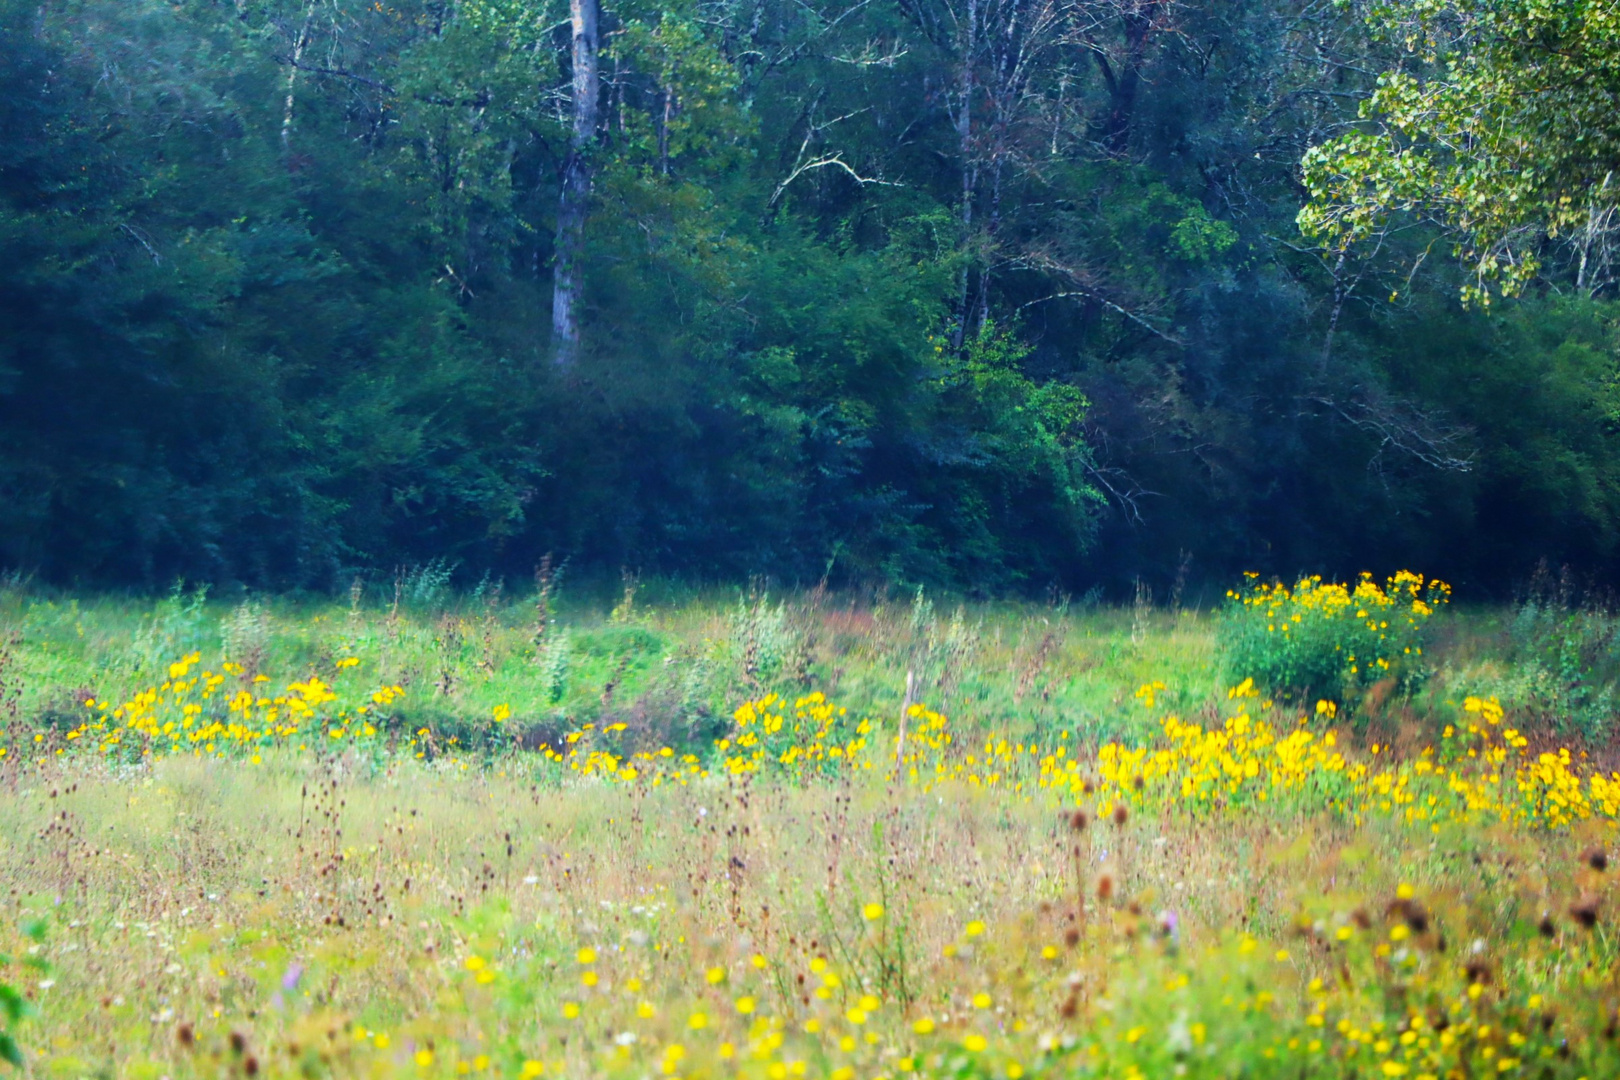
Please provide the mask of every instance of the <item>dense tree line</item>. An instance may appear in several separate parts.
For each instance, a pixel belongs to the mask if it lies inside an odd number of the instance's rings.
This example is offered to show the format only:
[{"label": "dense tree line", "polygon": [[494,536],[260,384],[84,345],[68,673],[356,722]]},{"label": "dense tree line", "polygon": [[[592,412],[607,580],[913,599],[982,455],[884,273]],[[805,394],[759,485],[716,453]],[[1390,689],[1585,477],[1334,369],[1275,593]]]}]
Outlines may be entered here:
[{"label": "dense tree line", "polygon": [[[1545,558],[1609,578],[1620,535],[1620,318],[1609,251],[1616,138],[1613,28],[1580,18],[1549,46],[1532,30],[1484,76],[1455,63],[1517,32],[1427,0],[1409,18],[1302,0],[573,0],[0,0],[0,563],[60,581],[152,585],[184,575],[271,587],[331,587],[358,570],[444,557],[476,572],[523,573],[548,551],[583,563],[705,575],[932,581],[978,590],[1115,587],[1131,580],[1411,565],[1501,589]],[[1567,100],[1542,100],[1505,77],[1540,55],[1571,56]],[[1539,171],[1522,154],[1561,138],[1580,147]],[[1468,110],[1492,92],[1518,109]],[[1481,141],[1519,122],[1519,141]]]}]

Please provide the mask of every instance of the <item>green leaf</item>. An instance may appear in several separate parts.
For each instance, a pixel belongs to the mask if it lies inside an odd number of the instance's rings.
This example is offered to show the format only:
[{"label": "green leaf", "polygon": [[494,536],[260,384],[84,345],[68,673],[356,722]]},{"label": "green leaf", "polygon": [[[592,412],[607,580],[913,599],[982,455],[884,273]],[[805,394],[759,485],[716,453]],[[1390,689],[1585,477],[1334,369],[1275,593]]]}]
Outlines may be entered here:
[{"label": "green leaf", "polygon": [[8,984],[0,983],[0,1011],[3,1011],[9,1020],[14,1023],[30,1013],[30,1005],[15,988]]}]

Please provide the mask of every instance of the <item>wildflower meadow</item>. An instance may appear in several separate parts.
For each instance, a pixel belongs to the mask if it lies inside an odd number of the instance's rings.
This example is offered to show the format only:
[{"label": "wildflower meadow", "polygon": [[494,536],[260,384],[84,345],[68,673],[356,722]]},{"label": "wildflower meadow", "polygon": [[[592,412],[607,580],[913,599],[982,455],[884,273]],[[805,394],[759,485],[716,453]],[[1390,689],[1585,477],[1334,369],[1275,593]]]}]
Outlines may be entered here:
[{"label": "wildflower meadow", "polygon": [[1562,715],[1557,683],[1514,643],[1520,611],[1463,607],[1445,585],[1405,572],[1353,582],[1246,583],[1215,608],[949,604],[915,595],[676,593],[630,581],[615,596],[379,595],[357,586],[347,605],[214,599],[181,589],[158,603],[65,597],[14,587],[0,597],[9,632],[0,651],[0,872],[9,909],[0,930],[0,1067],[40,1076],[620,1077],[719,1080],[1085,1077],[1580,1078],[1620,1076],[1620,973],[1612,924],[1620,771],[1600,727]]}]

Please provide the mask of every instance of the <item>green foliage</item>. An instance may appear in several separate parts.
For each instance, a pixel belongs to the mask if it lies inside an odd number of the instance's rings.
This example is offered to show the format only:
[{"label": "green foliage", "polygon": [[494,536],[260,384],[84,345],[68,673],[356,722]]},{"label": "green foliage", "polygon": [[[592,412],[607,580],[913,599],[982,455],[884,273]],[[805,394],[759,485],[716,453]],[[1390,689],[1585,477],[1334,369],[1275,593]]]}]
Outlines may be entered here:
[{"label": "green foliage", "polygon": [[[408,577],[400,603],[429,609],[477,580],[525,580],[548,551],[596,574],[628,567],[705,579],[927,584],[970,594],[1198,589],[1256,565],[1269,572],[1415,562],[1501,586],[1547,557],[1607,568],[1620,532],[1613,290],[1597,186],[1558,213],[1588,213],[1584,261],[1536,248],[1545,278],[1588,299],[1527,298],[1498,320],[1456,310],[1449,273],[1405,277],[1434,235],[1344,216],[1341,240],[1376,232],[1383,242],[1323,253],[1297,245],[1298,161],[1354,119],[1355,101],[1410,102],[1354,74],[1407,63],[1443,107],[1520,85],[1503,65],[1527,49],[1529,77],[1568,77],[1584,56],[1601,76],[1608,21],[1600,11],[1465,6],[1457,37],[1428,45],[1391,30],[1441,18],[1435,3],[1365,21],[1356,10],[1218,0],[1161,21],[1098,8],[1083,53],[1014,1],[995,8],[1000,30],[969,42],[934,4],[607,4],[594,194],[582,252],[584,355],[566,378],[552,369],[547,315],[570,58],[563,7],[515,0],[302,3],[0,0],[0,565],[47,579],[164,590],[178,577],[228,588],[344,590],[358,573]],[[1500,216],[1576,184],[1585,166],[1566,154],[1559,175],[1516,168],[1509,144],[1486,141],[1480,192],[1511,174],[1520,202],[1490,197],[1468,211]],[[1473,49],[1471,35],[1521,18],[1576,50],[1538,61],[1535,43]],[[1568,85],[1567,101],[1525,102],[1559,140],[1597,91]],[[1019,42],[1020,64],[995,59],[993,41]],[[978,98],[956,101],[966,69]]]},{"label": "green foliage", "polygon": [[1620,622],[1604,594],[1584,594],[1566,574],[1555,576],[1543,568],[1517,603],[1502,613],[1492,646],[1459,673],[1478,686],[1478,693],[1493,695],[1516,714],[1587,746],[1602,746],[1613,740],[1615,702],[1620,693]]},{"label": "green foliage", "polygon": [[1567,240],[1577,247],[1584,280],[1589,256],[1620,202],[1613,169],[1620,160],[1620,127],[1613,96],[1620,79],[1620,19],[1613,5],[1579,0],[1420,0],[1414,3],[1371,3],[1364,12],[1371,28],[1399,51],[1399,65],[1381,74],[1360,115],[1368,124],[1311,149],[1303,161],[1312,200],[1298,218],[1304,231],[1340,248],[1367,241],[1387,228],[1390,215],[1405,212],[1436,220],[1459,237],[1457,252],[1470,271],[1464,297],[1488,305],[1493,291],[1515,294],[1542,269],[1545,241]]},{"label": "green foliage", "polygon": [[[0,1059],[19,1070],[27,1070],[26,1058],[15,1034],[18,1023],[36,1014],[36,1007],[20,992],[6,981],[0,981],[0,1016],[5,1022],[5,1027],[0,1029]],[[35,950],[45,939],[46,925],[43,919],[30,919],[23,928],[25,937],[33,941]],[[26,967],[38,973],[49,972],[49,964],[33,952],[22,961]],[[10,965],[13,961],[11,957],[0,955],[0,965]]]}]

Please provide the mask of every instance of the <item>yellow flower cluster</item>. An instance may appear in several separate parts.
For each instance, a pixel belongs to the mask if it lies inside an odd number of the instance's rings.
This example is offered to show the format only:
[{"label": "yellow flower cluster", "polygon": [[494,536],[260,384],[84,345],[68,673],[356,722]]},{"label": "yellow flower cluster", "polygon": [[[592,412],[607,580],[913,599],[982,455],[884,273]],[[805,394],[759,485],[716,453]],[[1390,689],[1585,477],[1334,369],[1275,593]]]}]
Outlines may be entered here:
[{"label": "yellow flower cluster", "polygon": [[686,783],[688,779],[708,775],[695,754],[678,754],[670,747],[624,755],[599,745],[602,739],[610,740],[628,727],[623,722],[600,726],[587,724],[563,737],[563,749],[545,745],[540,751],[542,759],[566,768],[582,777],[595,777],[607,781],[628,783],[645,780],[656,786],[668,780]]},{"label": "yellow flower cluster", "polygon": [[[226,661],[214,670],[193,671],[200,666],[200,653],[193,652],[168,665],[166,681],[138,692],[120,704],[89,698],[83,703],[88,715],[64,736],[70,746],[82,739],[95,744],[104,753],[125,745],[138,747],[142,755],[183,753],[225,755],[228,750],[257,749],[324,733],[330,739],[372,737],[378,732],[370,717],[404,694],[399,686],[383,686],[370,693],[366,704],[344,705],[334,687],[316,676],[290,683],[279,693],[264,692],[268,676],[247,676],[242,666]],[[231,695],[220,692],[231,677],[242,685]],[[340,674],[354,665],[341,659],[336,666]]]},{"label": "yellow flower cluster", "polygon": [[[1251,717],[1244,704],[1218,728],[1207,729],[1170,715],[1161,720],[1162,739],[1152,747],[1107,743],[1098,749],[1093,782],[1090,769],[1052,756],[1041,760],[1041,783],[1081,797],[1095,789],[1099,812],[1106,814],[1117,801],[1149,806],[1234,807],[1291,796],[1359,818],[1376,813],[1397,815],[1410,824],[1493,820],[1554,829],[1592,818],[1620,820],[1620,773],[1579,772],[1568,748],[1528,756],[1528,741],[1518,730],[1503,726],[1503,710],[1495,698],[1465,700],[1464,713],[1477,719],[1460,732],[1448,726],[1438,747],[1428,747],[1406,760],[1393,761],[1387,749],[1373,743],[1368,761],[1348,761],[1333,730],[1318,735],[1306,729],[1303,716],[1296,729],[1285,734]],[[1253,693],[1247,681],[1233,690],[1239,701]]]},{"label": "yellow flower cluster", "polygon": [[734,712],[735,736],[717,741],[716,748],[724,757],[726,770],[734,774],[757,772],[768,761],[800,776],[844,763],[852,767],[871,768],[871,762],[863,758],[872,726],[870,721],[862,718],[843,739],[847,709],[830,704],[822,693],[816,691],[789,704],[785,698],[772,694],[741,706]]},{"label": "yellow flower cluster", "polygon": [[[1312,732],[1303,717],[1283,731],[1251,713],[1254,684],[1246,679],[1228,693],[1234,712],[1212,727],[1165,715],[1151,744],[1106,743],[1090,755],[1071,750],[1062,734],[1054,746],[992,736],[972,745],[959,744],[943,715],[920,704],[909,707],[905,725],[885,732],[814,692],[792,701],[774,694],[743,704],[734,712],[734,729],[705,756],[666,747],[632,753],[617,746],[626,724],[585,725],[540,752],[542,760],[581,777],[623,783],[691,783],[718,771],[741,776],[767,770],[798,780],[872,770],[925,791],[950,782],[1068,805],[1094,804],[1102,815],[1119,803],[1210,812],[1281,800],[1352,816],[1394,815],[1413,825],[1489,820],[1554,829],[1592,818],[1620,822],[1620,772],[1588,771],[1568,748],[1530,754],[1526,737],[1507,724],[1496,699],[1467,698],[1462,729],[1447,728],[1438,744],[1398,761],[1375,743],[1361,761],[1348,759],[1336,731]],[[166,680],[117,704],[89,699],[86,719],[65,734],[68,747],[83,741],[105,751],[134,746],[144,755],[251,753],[273,745],[307,746],[307,738],[362,739],[377,736],[376,716],[404,695],[400,686],[382,686],[347,702],[337,687],[313,675],[274,694],[261,688],[269,681],[230,663],[199,672],[200,655],[192,652],[169,666]],[[1135,697],[1152,710],[1164,683],[1142,685]],[[1410,597],[1422,584],[1416,575],[1395,578]],[[492,713],[497,724],[512,715],[504,704]],[[1332,719],[1333,705],[1322,701],[1316,715]],[[354,665],[338,663],[336,679]]]},{"label": "yellow flower cluster", "polygon": [[1273,622],[1272,631],[1285,633],[1311,615],[1323,619],[1353,617],[1372,631],[1388,630],[1389,617],[1403,618],[1412,626],[1433,614],[1435,607],[1449,601],[1450,586],[1439,580],[1426,581],[1422,574],[1402,570],[1388,578],[1382,587],[1365,571],[1354,586],[1324,581],[1319,574],[1300,579],[1292,588],[1280,582],[1264,583],[1254,571],[1245,575],[1251,582],[1248,592],[1228,591],[1228,597],[1246,606],[1262,609]]},{"label": "yellow flower cluster", "polygon": [[1251,571],[1247,589],[1229,591],[1233,618],[1229,621],[1227,648],[1235,670],[1253,675],[1280,692],[1308,687],[1331,696],[1339,691],[1393,677],[1400,679],[1416,669],[1422,653],[1422,630],[1435,611],[1449,601],[1450,586],[1404,569],[1380,583],[1364,572],[1353,585],[1325,581],[1319,576],[1303,577],[1292,585],[1263,582]]},{"label": "yellow flower cluster", "polygon": [[[1118,804],[1209,813],[1281,801],[1359,819],[1379,814],[1438,829],[1441,824],[1486,820],[1553,829],[1591,818],[1620,822],[1620,773],[1583,772],[1567,748],[1529,756],[1525,736],[1505,725],[1496,699],[1467,698],[1464,713],[1477,719],[1459,731],[1448,728],[1439,744],[1400,761],[1375,743],[1358,761],[1348,756],[1336,731],[1310,731],[1305,717],[1284,731],[1251,714],[1254,686],[1248,679],[1231,691],[1236,711],[1211,728],[1170,715],[1158,721],[1159,737],[1149,744],[1104,743],[1092,756],[1072,751],[1061,736],[1056,747],[992,736],[973,746],[957,743],[943,715],[919,705],[908,712],[908,733],[877,740],[871,720],[854,721],[818,693],[791,702],[772,694],[737,709],[733,734],[716,742],[712,766],[698,756],[669,748],[622,755],[597,744],[625,725],[587,726],[566,736],[564,749],[544,749],[544,757],[578,775],[618,782],[681,783],[707,778],[713,768],[740,775],[770,769],[801,780],[838,771],[877,771],[925,791],[949,782],[1050,800],[1056,805],[1093,805],[1104,816]],[[1150,706],[1163,684],[1146,684],[1136,696]]]}]

